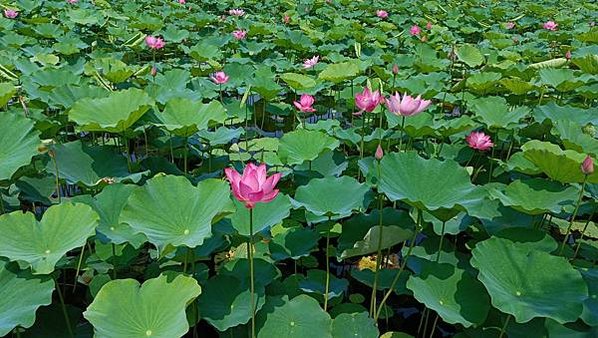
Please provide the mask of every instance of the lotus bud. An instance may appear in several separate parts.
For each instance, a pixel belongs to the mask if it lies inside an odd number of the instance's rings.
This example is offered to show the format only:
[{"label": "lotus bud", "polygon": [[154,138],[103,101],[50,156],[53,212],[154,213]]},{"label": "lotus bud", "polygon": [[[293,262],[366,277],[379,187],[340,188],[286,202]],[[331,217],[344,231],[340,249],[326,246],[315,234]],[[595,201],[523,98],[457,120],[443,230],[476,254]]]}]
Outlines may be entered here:
[{"label": "lotus bud", "polygon": [[590,175],[594,173],[594,165],[593,160],[588,154],[581,165],[581,171],[586,175]]}]

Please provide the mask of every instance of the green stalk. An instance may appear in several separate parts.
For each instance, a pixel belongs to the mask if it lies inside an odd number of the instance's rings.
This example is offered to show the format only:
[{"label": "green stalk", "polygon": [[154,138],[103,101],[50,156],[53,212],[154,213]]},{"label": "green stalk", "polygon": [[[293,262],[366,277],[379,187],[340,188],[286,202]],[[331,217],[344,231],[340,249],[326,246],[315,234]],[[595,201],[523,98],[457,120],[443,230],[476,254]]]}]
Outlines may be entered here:
[{"label": "green stalk", "polygon": [[402,147],[403,141],[404,128],[405,122],[405,116],[402,116],[401,129],[399,139],[399,144],[398,149],[400,152]]},{"label": "green stalk", "polygon": [[185,176],[188,172],[188,138],[185,138],[184,151],[184,170]]},{"label": "green stalk", "polygon": [[66,307],[63,295],[58,282],[55,277],[54,280],[56,285],[56,289],[59,297],[63,314],[69,335],[69,337],[74,338],[74,336],[71,325],[70,320]]},{"label": "green stalk", "polygon": [[248,244],[247,246],[249,262],[250,272],[250,282],[251,304],[251,312],[252,316],[251,323],[251,337],[254,338],[256,337],[255,330],[255,290],[254,279],[253,244],[253,209],[249,209],[250,219],[249,228],[250,231]]},{"label": "green stalk", "polygon": [[[326,275],[325,289],[324,300],[324,310],[327,311],[328,300],[330,281],[330,271],[329,256],[330,234],[330,228],[328,228],[326,238]],[[328,217],[328,221],[330,224],[331,220],[331,216],[329,213]]]},{"label": "green stalk", "polygon": [[436,262],[439,262],[441,254],[442,246],[445,234],[445,221],[443,221],[442,226],[441,235],[438,250],[436,260]]},{"label": "green stalk", "polygon": [[79,274],[85,250],[85,244],[84,244],[81,249],[81,251],[78,262],[74,279],[73,286],[73,294],[76,290],[77,282],[78,274]]},{"label": "green stalk", "polygon": [[411,240],[408,251],[404,258],[402,263],[389,288],[389,289],[384,296],[376,312],[376,316],[374,318],[375,322],[377,322],[380,313],[384,305],[387,300],[392,294],[397,282],[398,282],[401,275],[406,266],[408,258],[409,258],[415,245],[416,238],[420,231],[421,227],[421,210],[418,209],[418,225]]},{"label": "green stalk", "polygon": [[377,251],[375,272],[370,304],[370,315],[372,318],[376,316],[376,304],[377,288],[380,266],[381,266],[382,248],[383,226],[383,217],[382,213],[383,207],[383,194],[379,194],[379,204],[378,208],[379,212],[379,231],[377,247]]},{"label": "green stalk", "polygon": [[502,338],[504,335],[506,331],[506,329],[510,320],[511,316],[510,314],[509,314],[505,322],[500,331],[499,338]]},{"label": "green stalk", "polygon": [[586,230],[598,207],[598,204],[593,210],[590,216],[585,224],[581,234],[581,236],[577,242],[576,247],[573,258],[571,259],[575,259],[577,255],[580,248],[581,242],[583,240],[585,233]]},{"label": "green stalk", "polygon": [[580,192],[576,205],[567,229],[566,234],[559,250],[559,255],[562,255],[565,246],[569,238],[570,232],[575,218],[579,209],[583,196],[583,195],[587,181],[588,175],[585,175],[583,183]]}]

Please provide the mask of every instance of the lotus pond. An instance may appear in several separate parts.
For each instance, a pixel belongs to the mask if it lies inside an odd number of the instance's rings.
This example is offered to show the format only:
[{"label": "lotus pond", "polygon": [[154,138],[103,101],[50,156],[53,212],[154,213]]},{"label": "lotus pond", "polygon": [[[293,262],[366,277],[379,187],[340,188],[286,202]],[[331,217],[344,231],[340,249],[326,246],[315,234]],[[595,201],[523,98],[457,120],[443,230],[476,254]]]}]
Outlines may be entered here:
[{"label": "lotus pond", "polygon": [[590,1],[515,1],[205,0],[131,1],[81,0],[1,0],[0,31],[0,337],[174,338],[179,337],[321,338],[432,337],[598,337],[598,174],[593,171],[598,154],[598,3]]}]

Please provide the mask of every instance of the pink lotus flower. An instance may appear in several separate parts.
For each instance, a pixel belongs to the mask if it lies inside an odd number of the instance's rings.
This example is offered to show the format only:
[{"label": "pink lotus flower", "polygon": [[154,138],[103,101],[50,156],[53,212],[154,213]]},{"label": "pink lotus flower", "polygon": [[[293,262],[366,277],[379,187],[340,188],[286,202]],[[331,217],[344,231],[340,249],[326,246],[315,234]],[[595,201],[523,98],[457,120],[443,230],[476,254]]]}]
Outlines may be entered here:
[{"label": "pink lotus flower", "polygon": [[291,19],[292,18],[288,15],[284,15],[283,20],[283,21],[285,24],[289,24]]},{"label": "pink lotus flower", "polygon": [[317,55],[310,59],[306,59],[303,64],[303,68],[306,69],[308,69],[314,67],[319,61],[319,56]]},{"label": "pink lotus flower", "polygon": [[186,0],[178,0],[178,3],[181,4],[186,4]]},{"label": "pink lotus flower", "polygon": [[421,28],[417,25],[413,25],[410,29],[410,33],[412,36],[416,36],[420,34],[421,32]]},{"label": "pink lotus flower", "polygon": [[75,4],[79,1],[77,0],[67,0],[67,3],[71,4]]},{"label": "pink lotus flower", "polygon": [[301,96],[299,101],[295,101],[293,102],[296,108],[302,112],[306,113],[309,112],[313,112],[317,111],[311,106],[313,105],[315,101],[313,96],[306,94],[301,95]]},{"label": "pink lotus flower", "polygon": [[19,13],[18,11],[10,9],[5,9],[4,12],[5,17],[11,19],[13,19],[17,17]]},{"label": "pink lotus flower", "polygon": [[552,31],[556,31],[558,26],[558,24],[553,21],[548,21],[543,24],[543,28]]},{"label": "pink lotus flower", "polygon": [[431,101],[422,99],[420,95],[415,98],[405,94],[401,100],[400,94],[395,92],[395,95],[391,97],[386,100],[387,107],[392,114],[399,116],[411,116],[416,115],[424,111],[431,103]]},{"label": "pink lotus flower", "polygon": [[256,203],[264,203],[272,201],[277,195],[279,190],[274,188],[282,176],[279,172],[267,178],[266,164],[257,166],[250,162],[245,168],[241,176],[234,168],[224,168],[227,179],[230,183],[233,194],[236,199],[244,204],[246,208],[250,209],[254,208]]},{"label": "pink lotus flower", "polygon": [[482,132],[471,132],[466,138],[468,145],[473,149],[484,151],[489,149],[494,146],[493,142],[489,136]]},{"label": "pink lotus flower", "polygon": [[165,43],[163,39],[159,37],[150,36],[146,36],[145,41],[147,46],[151,49],[155,49],[157,50],[163,48],[165,45]]},{"label": "pink lotus flower", "polygon": [[387,12],[384,10],[377,10],[376,14],[378,18],[384,19],[388,17],[388,12]]},{"label": "pink lotus flower", "polygon": [[580,168],[583,174],[588,175],[590,175],[594,173],[594,166],[593,159],[588,155],[587,155],[582,164]]},{"label": "pink lotus flower", "polygon": [[378,105],[384,102],[384,98],[378,90],[372,92],[366,87],[362,93],[357,93],[355,96],[355,104],[361,110],[353,115],[361,115],[364,111],[368,112],[372,112]]},{"label": "pink lotus flower", "polygon": [[229,77],[225,72],[221,71],[215,73],[210,77],[213,82],[220,85],[228,83]]},{"label": "pink lotus flower", "polygon": [[505,24],[505,28],[508,29],[512,29],[517,25],[513,22],[508,22],[506,23]]},{"label": "pink lotus flower", "polygon": [[150,71],[150,75],[154,77],[157,75],[157,68],[154,66],[153,65]]},{"label": "pink lotus flower", "polygon": [[235,16],[239,17],[244,15],[245,13],[245,11],[241,9],[233,9],[229,10],[229,15],[234,16]]},{"label": "pink lotus flower", "polygon": [[245,39],[247,32],[243,30],[234,30],[232,34],[236,40],[241,40]]},{"label": "pink lotus flower", "polygon": [[426,27],[427,30],[431,30],[432,29],[432,25],[431,22],[427,22]]},{"label": "pink lotus flower", "polygon": [[565,57],[567,60],[571,60],[572,55],[571,52],[572,51],[568,51],[565,53]]},{"label": "pink lotus flower", "polygon": [[393,64],[392,71],[393,74],[396,75],[398,74],[399,70],[399,68],[397,64]]},{"label": "pink lotus flower", "polygon": [[375,158],[379,161],[383,158],[384,154],[383,150],[380,144],[379,143],[375,152]]}]

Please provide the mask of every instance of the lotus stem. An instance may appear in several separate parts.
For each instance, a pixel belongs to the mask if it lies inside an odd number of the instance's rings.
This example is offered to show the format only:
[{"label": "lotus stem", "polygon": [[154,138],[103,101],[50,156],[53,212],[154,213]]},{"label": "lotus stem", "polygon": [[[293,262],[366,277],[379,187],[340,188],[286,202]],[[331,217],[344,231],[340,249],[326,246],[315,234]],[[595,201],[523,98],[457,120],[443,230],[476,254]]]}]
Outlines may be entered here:
[{"label": "lotus stem", "polygon": [[188,172],[188,138],[185,138],[184,151],[184,172],[186,176]]},{"label": "lotus stem", "polygon": [[79,274],[85,250],[85,244],[84,244],[81,249],[81,252],[79,257],[73,284],[73,291],[71,292],[75,293],[77,284],[78,274]]},{"label": "lotus stem", "polygon": [[248,254],[250,275],[251,311],[251,337],[254,338],[256,337],[255,330],[255,286],[254,275],[253,238],[253,209],[249,208],[249,240],[247,244],[247,250]]},{"label": "lotus stem", "polygon": [[[328,228],[326,238],[326,247],[325,251],[326,261],[326,279],[325,284],[324,305],[324,310],[327,311],[330,280],[330,265],[329,261],[330,259],[329,255],[330,237],[330,228]],[[328,221],[330,224],[331,220],[331,215],[329,215],[328,217]]]},{"label": "lotus stem", "polygon": [[505,333],[511,317],[510,313],[507,317],[507,318],[500,331],[499,338],[501,338],[503,337]]},{"label": "lotus stem", "polygon": [[58,282],[54,277],[54,281],[56,285],[57,294],[58,294],[61,305],[62,311],[70,338],[74,338],[74,336],[71,325],[63,295]]},{"label": "lotus stem", "polygon": [[580,237],[576,244],[576,247],[573,258],[571,259],[575,259],[576,258],[581,245],[581,240],[583,240],[585,233],[586,230],[598,207],[598,204],[593,210],[591,214],[585,224]]},{"label": "lotus stem", "polygon": [[383,208],[383,194],[379,194],[379,204],[378,208],[379,212],[379,228],[377,248],[375,272],[370,304],[370,316],[375,317],[376,315],[376,304],[377,288],[379,273],[380,268],[382,259],[382,248],[383,226],[383,216],[382,212]]},{"label": "lotus stem", "polygon": [[588,177],[588,175],[585,175],[580,192],[576,205],[576,206],[572,215],[564,238],[561,244],[561,246],[559,250],[559,255],[562,255],[565,246],[569,238],[570,232],[575,218],[579,209],[583,196]]},{"label": "lotus stem", "polygon": [[405,116],[402,116],[401,127],[399,139],[399,143],[398,150],[401,151],[403,142],[404,130],[405,120]]},{"label": "lotus stem", "polygon": [[430,333],[429,338],[432,338],[434,334],[437,324],[439,317],[439,316],[440,315],[436,314],[435,320],[434,320],[431,332]]},{"label": "lotus stem", "polygon": [[436,262],[439,262],[441,254],[443,242],[445,235],[445,229],[446,221],[443,221],[442,224],[441,235],[438,250],[436,258]]},{"label": "lotus stem", "polygon": [[409,258],[415,245],[416,238],[419,233],[421,229],[421,220],[420,222],[421,214],[421,210],[418,209],[418,225],[410,242],[408,251],[404,258],[402,263],[389,288],[389,289],[384,296],[377,310],[374,318],[375,322],[377,322],[381,311],[385,303],[392,293],[402,273],[406,266],[408,258]]}]

